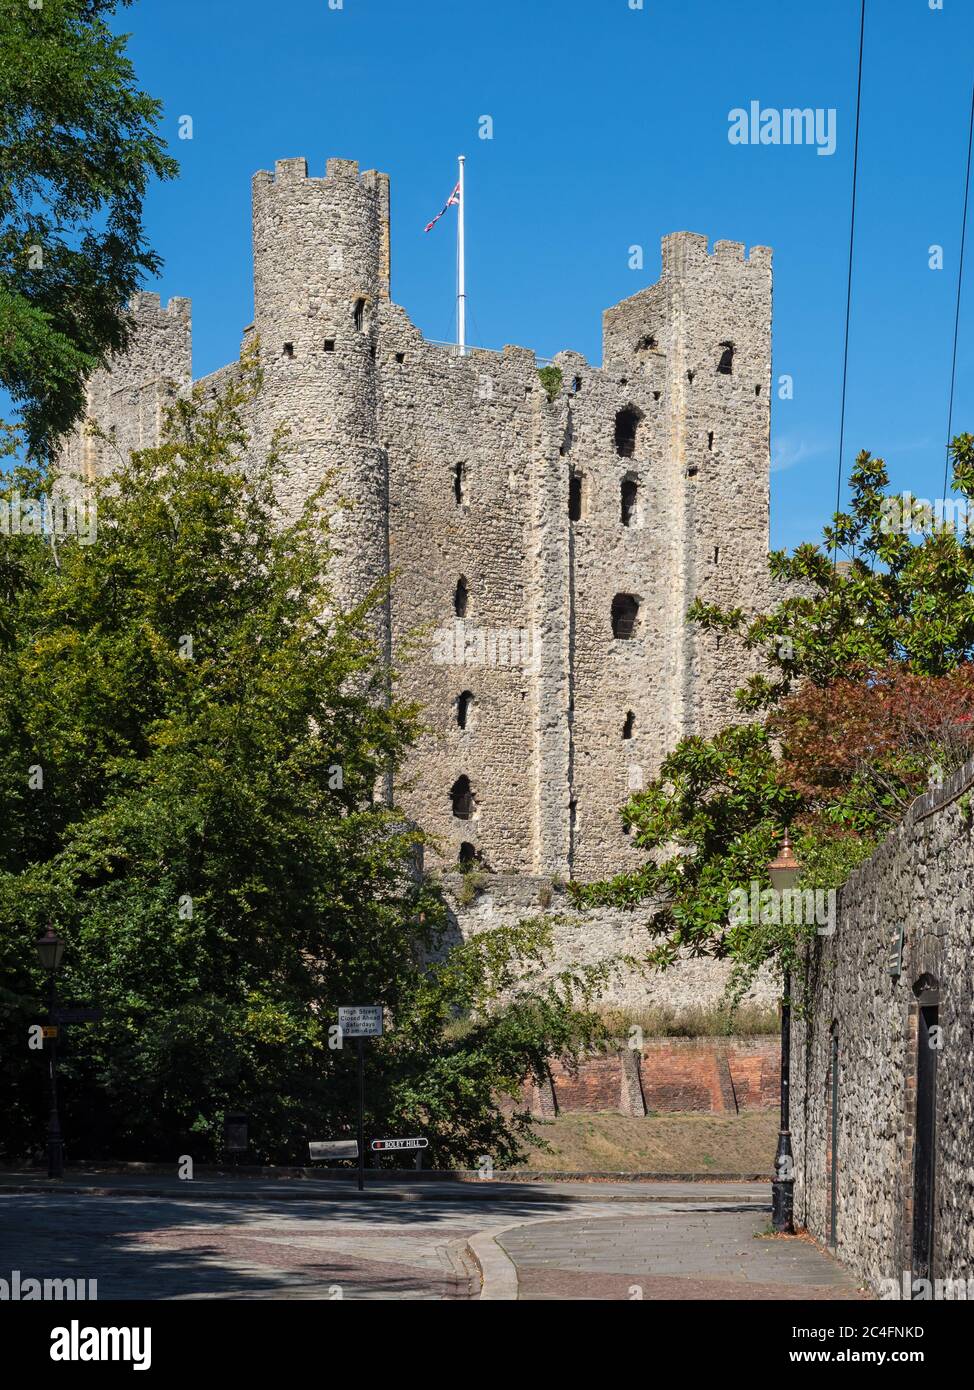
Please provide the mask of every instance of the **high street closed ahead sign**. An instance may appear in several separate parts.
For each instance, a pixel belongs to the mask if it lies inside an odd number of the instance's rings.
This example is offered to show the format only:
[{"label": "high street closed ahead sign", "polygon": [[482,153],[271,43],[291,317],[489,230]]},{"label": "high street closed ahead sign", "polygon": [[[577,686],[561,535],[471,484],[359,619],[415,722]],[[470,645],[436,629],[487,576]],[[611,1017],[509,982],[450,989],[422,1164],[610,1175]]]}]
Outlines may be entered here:
[{"label": "high street closed ahead sign", "polygon": [[381,1005],[339,1007],[339,1024],[343,1037],[353,1038],[358,1037],[377,1037],[382,1035],[383,1027],[383,1009]]}]

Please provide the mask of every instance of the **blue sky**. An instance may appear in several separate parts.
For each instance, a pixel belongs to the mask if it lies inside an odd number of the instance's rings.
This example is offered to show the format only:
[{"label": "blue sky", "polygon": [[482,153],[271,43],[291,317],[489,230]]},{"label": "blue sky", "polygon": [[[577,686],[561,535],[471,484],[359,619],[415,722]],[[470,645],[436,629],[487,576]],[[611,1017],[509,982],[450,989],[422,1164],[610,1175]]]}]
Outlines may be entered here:
[{"label": "blue sky", "polygon": [[[332,154],[387,171],[393,179],[393,294],[428,336],[443,339],[454,331],[454,244],[446,218],[429,237],[421,230],[453,187],[458,152],[468,155],[469,337],[486,347],[518,342],[548,356],[567,346],[599,361],[601,309],[658,278],[660,236],[684,229],[775,248],[774,374],[794,377],[794,400],[773,402],[772,540],[787,547],[816,536],[834,506],[848,246],[859,0],[669,0],[560,0],[346,0],[335,10],[327,0],[141,0],[120,16],[140,78],[165,104],[165,130],[183,167],[180,182],[154,188],[146,208],[149,236],[166,261],[160,290],[194,299],[195,374],[202,375],[236,356],[252,307],[249,194],[250,174],[282,157],[305,155],[315,175]],[[860,446],[886,456],[895,486],[930,498],[940,496],[974,44],[974,5],[968,0],[868,0],[845,471]],[[836,108],[837,150],[825,158],[808,146],[734,146],[728,140],[728,113],[757,99],[765,107]],[[962,317],[955,429],[974,429],[974,289],[969,286]],[[628,248],[645,246],[645,270],[629,269]],[[928,268],[930,245],[944,247],[944,270]],[[183,114],[193,117],[193,140],[176,138]],[[478,139],[478,120],[493,117],[493,140]]]}]

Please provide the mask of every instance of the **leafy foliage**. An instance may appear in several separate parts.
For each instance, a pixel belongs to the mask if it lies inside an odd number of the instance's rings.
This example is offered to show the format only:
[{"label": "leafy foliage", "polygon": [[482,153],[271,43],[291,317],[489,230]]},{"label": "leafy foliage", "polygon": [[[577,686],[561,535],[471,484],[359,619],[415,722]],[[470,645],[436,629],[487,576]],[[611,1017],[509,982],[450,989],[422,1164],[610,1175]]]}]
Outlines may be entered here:
[{"label": "leafy foliage", "polygon": [[730,726],[711,739],[688,737],[663,762],[659,776],[625,806],[622,819],[648,857],[642,867],[603,883],[572,886],[575,899],[583,905],[634,905],[647,899],[660,902],[653,927],[664,939],[650,952],[650,963],[661,968],[673,963],[682,947],[694,954],[732,955],[741,944],[728,922],[729,891],[754,880],[768,886],[766,865],[773,856],[782,825],[789,823],[801,805],[800,795],[781,780],[770,736],[759,724]]},{"label": "leafy foliage", "polygon": [[[582,1006],[598,972],[533,985],[550,943],[550,927],[531,922],[438,954],[447,921],[436,887],[416,870],[421,834],[376,795],[388,770],[399,768],[418,729],[417,710],[387,696],[387,674],[368,603],[341,612],[325,578],[328,535],[316,498],[295,523],[283,525],[276,487],[287,462],[279,453],[241,464],[249,445],[241,413],[257,382],[250,359],[241,378],[209,405],[199,396],[175,404],[162,446],[135,454],[98,490],[97,544],[0,535],[0,572],[11,576],[0,601],[5,647],[0,668],[0,1102],[5,1156],[20,1155],[43,1136],[43,1056],[27,1049],[27,1029],[44,1005],[33,940],[52,921],[68,943],[58,985],[62,1001],[103,1007],[105,1022],[68,1031],[63,1090],[71,1157],[215,1156],[225,1111],[247,1112],[257,1158],[304,1160],[307,1140],[354,1132],[355,1072],[352,1050],[331,1047],[338,1005],[378,1001],[388,1010],[388,1035],[369,1046],[368,1126],[427,1132],[434,1162],[517,1159],[529,1119],[501,1112],[498,1097],[595,1026]],[[462,1038],[445,1039],[447,1024],[460,1015],[472,1021]],[[23,469],[8,487],[29,482]]]},{"label": "leafy foliage", "polygon": [[773,713],[769,724],[783,744],[782,776],[803,795],[807,809],[820,813],[824,821],[868,836],[899,820],[913,799],[934,784],[943,782],[974,750],[974,667],[967,663],[942,676],[920,675],[893,662],[878,671],[842,677],[824,688],[808,683]]},{"label": "leafy foliage", "polygon": [[[770,708],[804,679],[822,687],[854,670],[864,674],[895,662],[920,675],[939,676],[974,658],[974,537],[968,528],[923,517],[920,505],[913,504],[906,519],[924,530],[922,543],[915,544],[886,493],[888,475],[884,462],[863,451],[857,458],[851,480],[851,507],[825,529],[822,545],[802,544],[792,554],[773,552],[770,559],[772,577],[793,589],[771,612],[749,617],[742,611],[694,602],[688,617],[706,629],[742,631],[747,648],[761,652],[772,675],[755,675],[738,695],[742,709],[753,713]],[[952,442],[954,487],[965,510],[974,494],[974,436],[962,434]],[[832,567],[834,547],[852,556],[847,567]]]},{"label": "leafy foliage", "polygon": [[0,381],[21,409],[31,455],[43,458],[83,412],[85,378],[127,343],[130,330],[123,308],[144,277],[155,273],[161,264],[144,239],[141,206],[152,177],[171,178],[177,170],[157,132],[161,104],[138,89],[123,37],[114,36],[105,19],[130,0],[46,0],[37,8],[21,0],[0,0]]},{"label": "leafy foliage", "polygon": [[549,401],[553,401],[561,389],[563,382],[563,374],[561,368],[552,365],[548,365],[538,369],[538,375],[548,397]]}]

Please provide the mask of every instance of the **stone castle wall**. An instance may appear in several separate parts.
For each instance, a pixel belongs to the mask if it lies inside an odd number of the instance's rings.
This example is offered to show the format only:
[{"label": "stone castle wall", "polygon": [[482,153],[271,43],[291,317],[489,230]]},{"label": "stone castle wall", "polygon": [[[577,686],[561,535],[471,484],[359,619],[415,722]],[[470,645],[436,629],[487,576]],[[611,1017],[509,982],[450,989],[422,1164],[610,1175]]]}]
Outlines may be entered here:
[{"label": "stone castle wall", "polygon": [[[254,455],[267,451],[275,428],[288,427],[287,510],[292,513],[318,488],[331,520],[337,595],[354,604],[391,572],[391,598],[375,611],[375,633],[400,672],[399,693],[421,701],[428,729],[395,796],[402,811],[430,834],[429,864],[444,870],[471,856],[486,872],[593,879],[639,863],[618,811],[684,733],[709,733],[734,714],[731,694],[750,668],[737,644],[686,626],[684,615],[695,596],[758,607],[767,591],[771,287],[771,252],[683,233],[664,238],[661,280],[605,312],[603,366],[567,352],[556,357],[563,385],[550,401],[532,352],[516,347],[466,354],[427,342],[390,295],[389,178],[345,160],[328,160],[326,178],[309,178],[304,159],[288,159],[253,179],[254,317],[244,336],[257,335],[265,382],[250,419]],[[77,432],[64,461],[84,473],[111,467],[120,450],[156,443],[165,399],[191,383],[189,303],[142,295],[133,306],[139,330],[129,354],[90,383],[89,414],[116,437],[106,446]],[[639,605],[632,638],[613,635],[613,601],[632,597]],[[472,790],[468,817],[454,795],[464,777]],[[235,371],[233,363],[204,383],[213,391]]]},{"label": "stone castle wall", "polygon": [[[793,1027],[791,1120],[796,1176],[795,1219],[823,1241],[830,1241],[834,1182],[836,1254],[879,1292],[910,1287],[911,1278],[974,1280],[974,1085],[974,822],[971,811],[974,759],[942,790],[924,795],[865,865],[853,874],[841,893],[834,936],[816,938],[809,960],[810,1022],[798,1018]],[[920,1013],[923,1008],[940,1029],[933,1059],[935,1090],[933,1241],[932,1269],[923,1272],[915,1266],[914,1239]],[[834,1094],[836,1145],[832,1143]],[[896,946],[902,928],[902,960]]]},{"label": "stone castle wall", "polygon": [[[489,875],[469,901],[464,900],[462,879],[454,874],[443,876],[454,942],[497,927],[510,927],[527,918],[549,915],[553,932],[553,950],[540,979],[546,979],[575,966],[593,966],[627,957],[642,959],[655,940],[649,933],[652,904],[631,910],[603,907],[577,910],[570,906],[566,892],[549,878],[526,875]],[[621,968],[612,975],[599,1002],[613,1008],[632,1010],[660,1007],[679,1015],[694,1007],[714,1008],[724,1000],[733,973],[730,962],[684,955],[676,966],[661,972]],[[761,970],[742,1002],[770,1008],[777,1005],[781,988],[770,971]]]}]

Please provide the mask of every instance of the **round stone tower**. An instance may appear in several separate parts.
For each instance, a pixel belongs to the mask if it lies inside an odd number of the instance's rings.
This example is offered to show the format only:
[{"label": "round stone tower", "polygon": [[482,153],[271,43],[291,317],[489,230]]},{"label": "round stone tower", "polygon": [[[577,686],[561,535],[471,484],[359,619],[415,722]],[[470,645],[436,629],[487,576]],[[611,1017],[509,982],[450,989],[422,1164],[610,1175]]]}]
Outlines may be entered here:
[{"label": "round stone tower", "polygon": [[[325,506],[331,519],[334,580],[337,600],[345,607],[359,603],[388,572],[388,467],[377,424],[378,305],[389,296],[389,177],[371,170],[360,175],[355,161],[328,160],[326,178],[309,178],[304,158],[278,161],[274,173],[258,172],[253,181],[255,331],[259,335],[264,384],[256,409],[256,444],[265,446],[276,427],[287,426],[286,460],[289,473],[281,494],[290,514],[295,514],[312,491],[326,484]],[[388,625],[384,609],[378,608],[374,620],[387,641]]]}]

